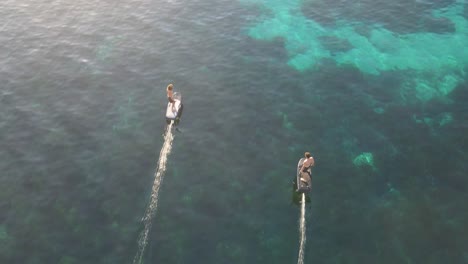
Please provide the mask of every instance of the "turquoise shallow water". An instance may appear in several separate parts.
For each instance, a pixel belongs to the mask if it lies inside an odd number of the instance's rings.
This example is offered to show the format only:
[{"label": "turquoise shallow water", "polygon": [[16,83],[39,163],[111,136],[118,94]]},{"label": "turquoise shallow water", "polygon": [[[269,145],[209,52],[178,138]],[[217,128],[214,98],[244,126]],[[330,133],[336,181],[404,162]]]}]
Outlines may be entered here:
[{"label": "turquoise shallow water", "polygon": [[312,190],[306,210],[307,234],[304,263],[468,263],[467,207],[468,183],[467,172],[468,86],[466,80],[468,57],[468,10],[466,1],[286,1],[149,1],[6,1],[0,7],[0,192],[0,263],[131,263],[137,251],[138,236],[143,226],[141,220],[148,202],[164,131],[165,87],[170,82],[183,94],[185,109],[180,128],[183,132],[176,133],[159,194],[159,201],[143,263],[297,263],[299,207],[290,187],[297,161],[308,150],[316,159]]}]

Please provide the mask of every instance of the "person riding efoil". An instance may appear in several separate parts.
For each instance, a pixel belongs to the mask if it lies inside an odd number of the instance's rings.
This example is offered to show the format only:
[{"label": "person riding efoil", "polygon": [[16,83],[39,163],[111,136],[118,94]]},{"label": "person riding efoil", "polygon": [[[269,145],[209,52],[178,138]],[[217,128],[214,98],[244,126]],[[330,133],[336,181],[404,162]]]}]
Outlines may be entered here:
[{"label": "person riding efoil", "polygon": [[[304,182],[308,182],[305,180],[305,176],[307,176],[311,177],[311,175],[309,172],[309,170],[315,163],[314,159],[309,152],[305,152],[304,157],[305,155],[305,159],[303,163],[299,173],[301,174],[300,180]],[[307,175],[304,175],[305,174]]]},{"label": "person riding efoil", "polygon": [[174,112],[176,111],[175,106],[175,102],[176,102],[173,97],[173,84],[169,84],[166,89],[168,101],[172,104],[172,111]]}]

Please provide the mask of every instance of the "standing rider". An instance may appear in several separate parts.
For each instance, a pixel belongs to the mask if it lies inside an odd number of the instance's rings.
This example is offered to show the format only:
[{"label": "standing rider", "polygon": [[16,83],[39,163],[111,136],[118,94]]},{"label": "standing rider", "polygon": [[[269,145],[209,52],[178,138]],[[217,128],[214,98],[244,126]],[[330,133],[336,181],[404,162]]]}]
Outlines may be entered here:
[{"label": "standing rider", "polygon": [[175,112],[175,101],[173,97],[173,84],[169,84],[166,89],[168,101],[172,104],[172,111]]},{"label": "standing rider", "polygon": [[305,152],[304,157],[305,155],[305,159],[302,166],[300,170],[301,176],[301,180],[304,181],[305,181],[302,176],[304,172],[305,173],[309,174],[309,178],[311,176],[308,171],[315,163],[314,159],[309,152]]}]

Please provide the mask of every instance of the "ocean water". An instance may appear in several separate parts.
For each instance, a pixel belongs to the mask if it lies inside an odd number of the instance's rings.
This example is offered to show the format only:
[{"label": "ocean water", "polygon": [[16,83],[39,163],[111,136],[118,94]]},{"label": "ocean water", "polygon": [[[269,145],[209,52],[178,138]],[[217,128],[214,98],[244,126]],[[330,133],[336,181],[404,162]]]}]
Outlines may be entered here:
[{"label": "ocean water", "polygon": [[29,264],[132,263],[138,251],[138,245],[164,139],[166,99],[165,88],[169,82],[181,93],[185,105],[179,132],[175,132],[158,195],[158,200],[141,263],[297,263],[300,243],[299,222],[301,207],[291,185],[297,162],[307,150],[314,155],[313,186],[305,207],[306,242],[303,249],[304,263],[456,264],[468,263],[468,87],[468,3],[462,0],[418,1],[269,0],[191,1],[3,0],[0,11],[0,263]]}]

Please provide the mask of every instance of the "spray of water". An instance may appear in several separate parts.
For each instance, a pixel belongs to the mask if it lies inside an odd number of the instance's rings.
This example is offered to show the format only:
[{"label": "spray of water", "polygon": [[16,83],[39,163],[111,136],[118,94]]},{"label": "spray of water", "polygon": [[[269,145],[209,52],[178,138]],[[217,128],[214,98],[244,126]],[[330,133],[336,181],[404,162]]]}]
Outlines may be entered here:
[{"label": "spray of water", "polygon": [[133,264],[141,264],[142,262],[144,251],[148,241],[148,235],[151,228],[152,220],[156,212],[158,201],[158,194],[161,183],[166,169],[166,165],[167,159],[171,151],[173,138],[172,129],[172,122],[167,126],[164,138],[164,143],[162,148],[160,154],[155,175],[154,183],[153,183],[150,201],[143,217],[142,220],[144,227],[139,237],[138,244],[138,249],[137,253],[134,258]]},{"label": "spray of water", "polygon": [[306,229],[305,210],[305,203],[306,203],[305,199],[305,195],[303,192],[302,196],[301,205],[301,211],[299,223],[300,241],[299,251],[298,258],[298,264],[303,264],[304,262],[304,251],[306,240]]}]

